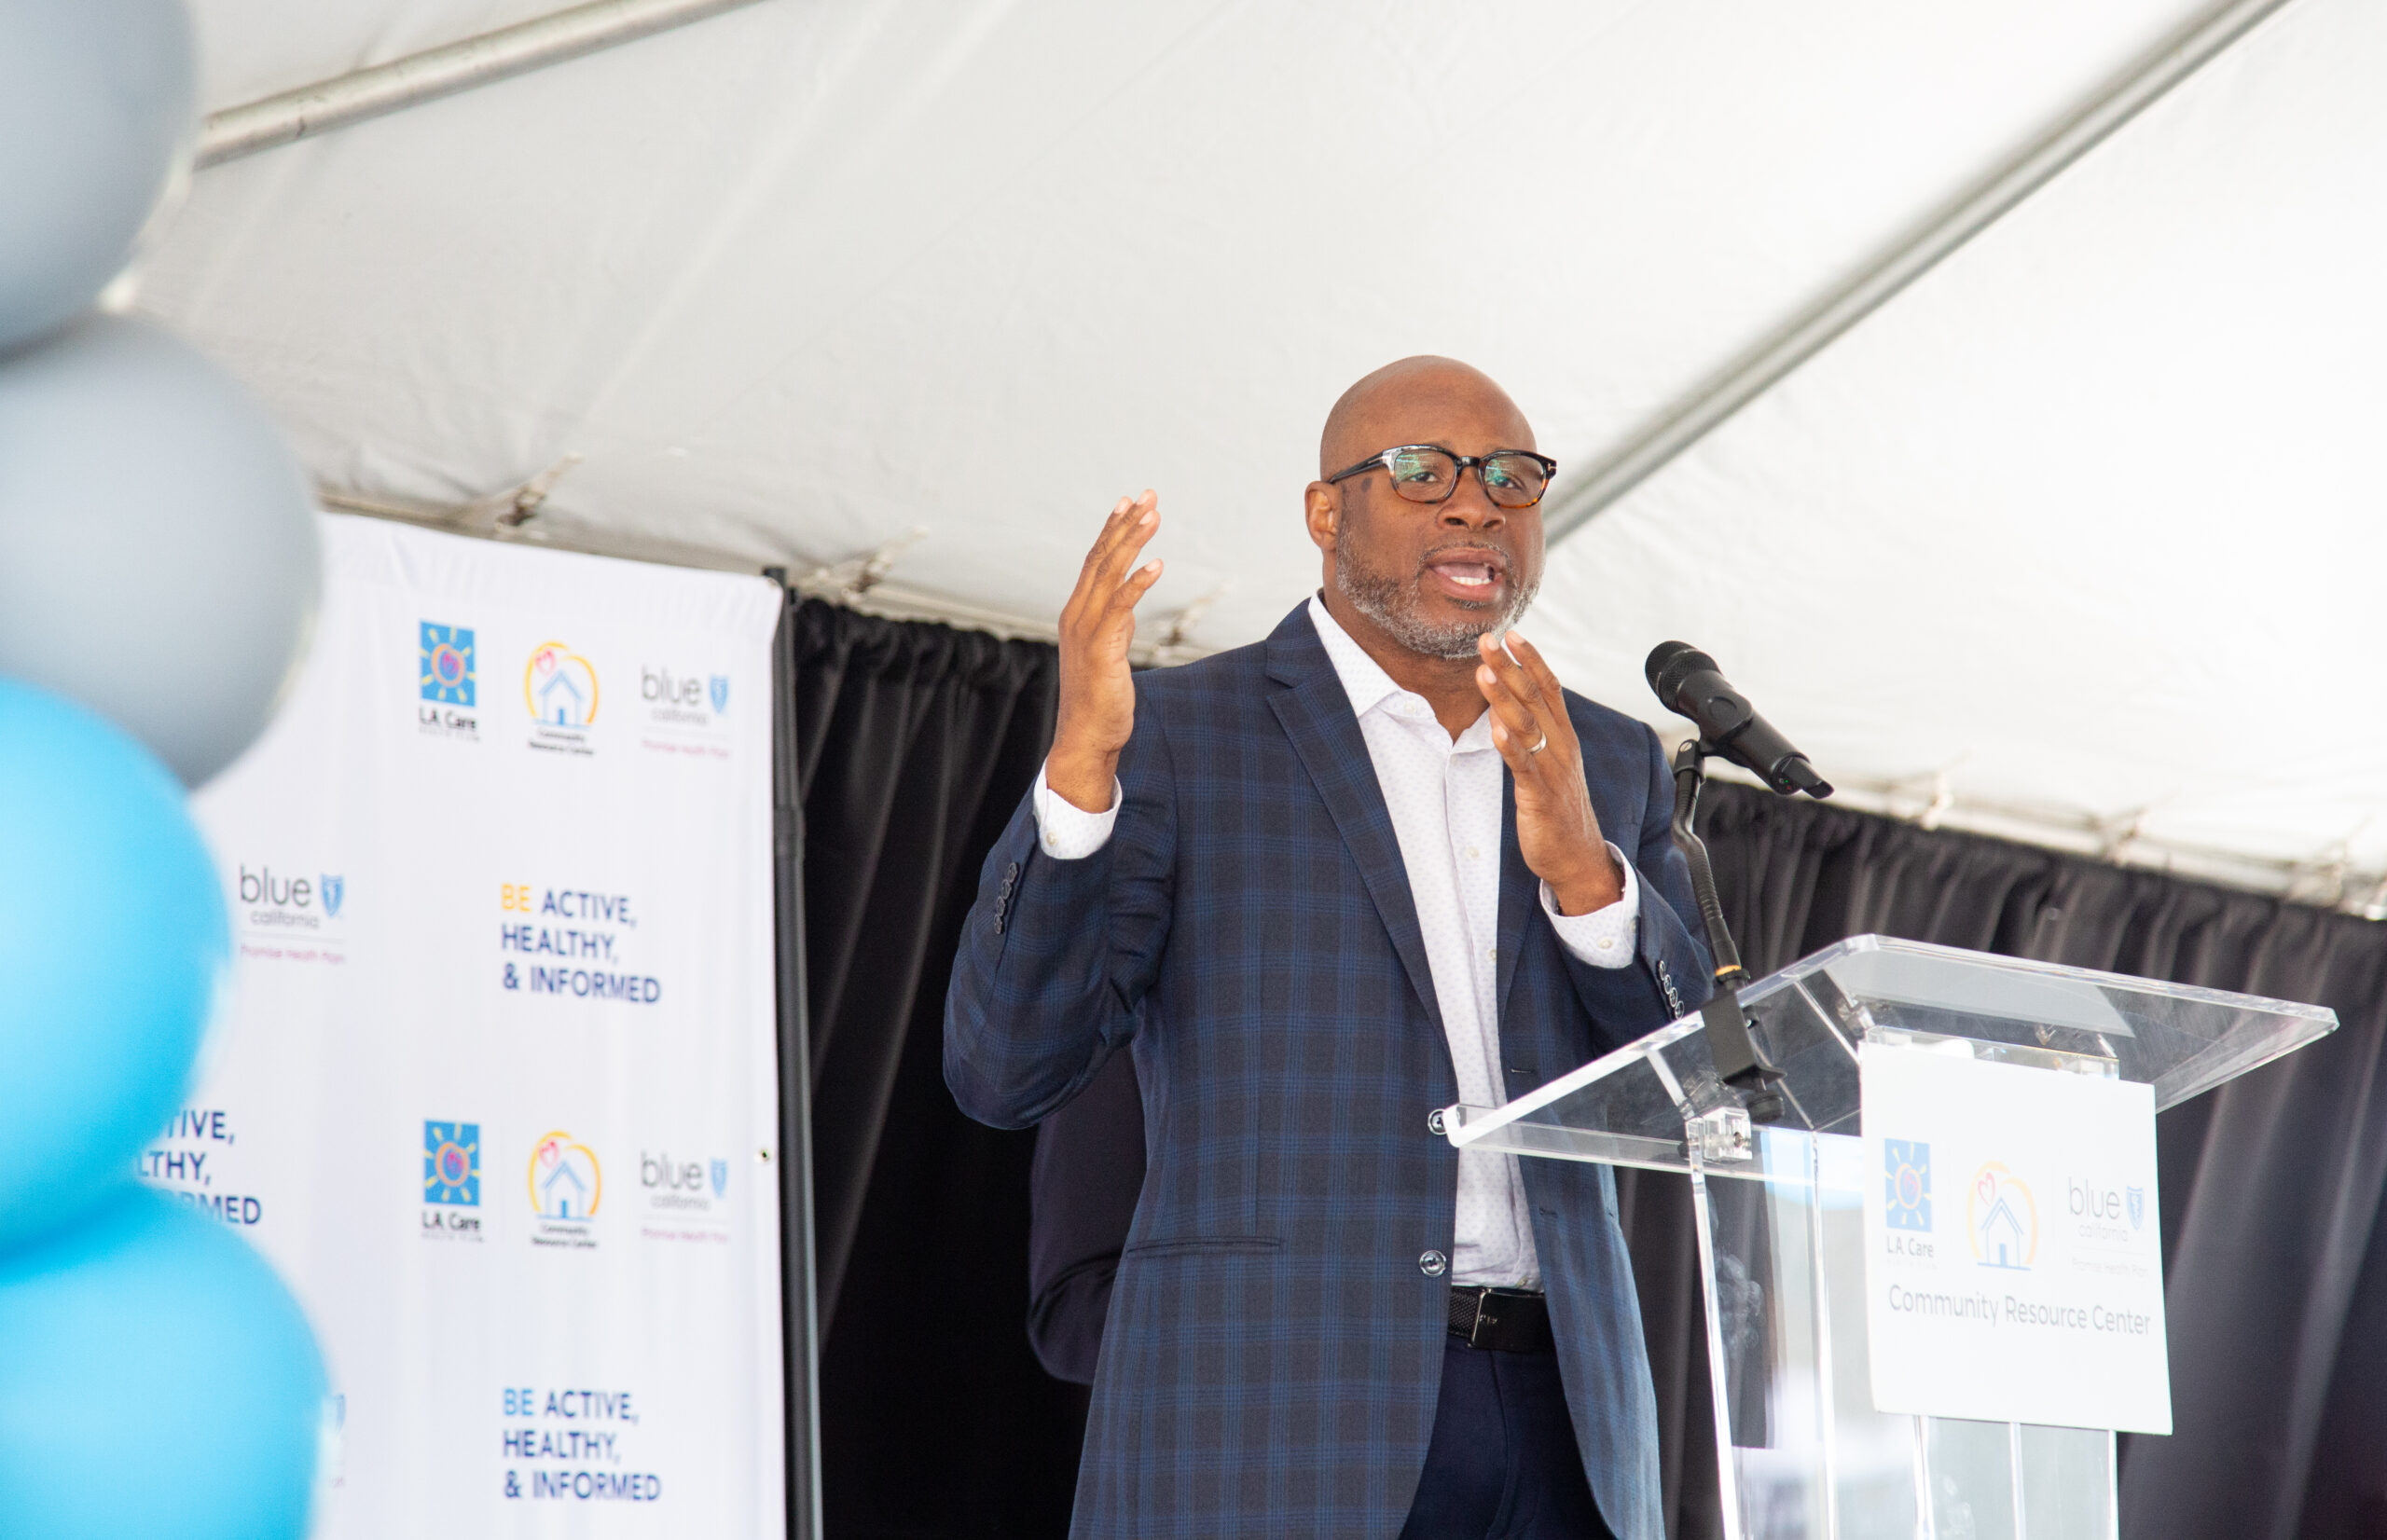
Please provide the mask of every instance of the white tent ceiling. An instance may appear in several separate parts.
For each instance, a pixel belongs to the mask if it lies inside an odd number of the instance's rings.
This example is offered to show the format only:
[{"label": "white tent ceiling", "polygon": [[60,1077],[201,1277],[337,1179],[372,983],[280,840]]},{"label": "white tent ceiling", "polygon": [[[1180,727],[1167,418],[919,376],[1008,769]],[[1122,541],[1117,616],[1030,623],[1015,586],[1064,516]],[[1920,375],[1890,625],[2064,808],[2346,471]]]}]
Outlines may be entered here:
[{"label": "white tent ceiling", "polygon": [[[1876,0],[1327,4],[771,0],[674,33],[202,172],[145,270],[142,299],[261,391],[328,488],[386,502],[456,504],[580,454],[532,528],[599,548],[652,539],[805,571],[920,532],[893,578],[961,615],[1049,616],[1116,494],[1160,488],[1169,573],[1146,608],[1206,649],[1260,637],[1316,580],[1298,510],[1325,406],[1358,373],[1414,351],[1465,356],[1505,381],[1566,473],[1595,460],[2197,14],[2186,0]],[[1657,639],[1695,639],[1844,786],[1952,791],[1956,814],[2137,830],[2138,849],[2387,870],[2387,722],[2372,631],[2387,550],[2377,473],[2386,349],[2387,9],[2361,0],[2297,0],[1920,282],[1561,546],[1531,620],[1570,684],[1663,722],[1638,666]],[[226,106],[543,12],[555,0],[198,0],[213,105]]]}]

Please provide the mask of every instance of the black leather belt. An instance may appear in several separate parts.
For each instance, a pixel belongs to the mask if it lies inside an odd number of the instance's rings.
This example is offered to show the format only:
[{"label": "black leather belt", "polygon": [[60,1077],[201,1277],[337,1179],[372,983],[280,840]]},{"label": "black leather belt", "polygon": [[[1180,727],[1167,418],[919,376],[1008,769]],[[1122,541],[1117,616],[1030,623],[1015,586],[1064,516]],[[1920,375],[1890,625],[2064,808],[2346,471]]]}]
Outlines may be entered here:
[{"label": "black leather belt", "polygon": [[1448,1321],[1450,1334],[1475,1348],[1514,1353],[1548,1354],[1554,1351],[1545,1295],[1520,1289],[1457,1285],[1451,1288]]}]

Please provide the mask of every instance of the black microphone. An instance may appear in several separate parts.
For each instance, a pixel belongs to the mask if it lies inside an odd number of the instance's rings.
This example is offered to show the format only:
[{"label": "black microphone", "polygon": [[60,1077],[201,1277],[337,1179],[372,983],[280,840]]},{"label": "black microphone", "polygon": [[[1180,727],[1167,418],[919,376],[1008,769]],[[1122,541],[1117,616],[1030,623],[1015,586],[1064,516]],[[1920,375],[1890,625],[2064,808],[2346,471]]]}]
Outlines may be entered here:
[{"label": "black microphone", "polygon": [[1830,796],[1834,789],[1818,776],[1806,757],[1756,712],[1748,701],[1727,682],[1713,658],[1685,642],[1667,640],[1653,650],[1646,659],[1645,675],[1661,702],[1669,709],[1694,722],[1705,740],[1724,757],[1758,775],[1773,791],[1786,795],[1803,791],[1817,800]]}]

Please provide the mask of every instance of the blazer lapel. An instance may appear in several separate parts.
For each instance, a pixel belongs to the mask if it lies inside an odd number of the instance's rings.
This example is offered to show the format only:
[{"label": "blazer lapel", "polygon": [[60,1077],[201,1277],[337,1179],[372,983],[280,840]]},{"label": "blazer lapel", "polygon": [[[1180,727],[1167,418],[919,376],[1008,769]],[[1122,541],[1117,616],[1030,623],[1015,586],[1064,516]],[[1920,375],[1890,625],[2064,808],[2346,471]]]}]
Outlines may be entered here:
[{"label": "blazer lapel", "polygon": [[1398,839],[1362,734],[1341,681],[1303,608],[1287,618],[1266,642],[1270,676],[1289,687],[1271,694],[1268,702],[1320,794],[1355,860],[1413,985],[1439,1034],[1444,1028]]}]

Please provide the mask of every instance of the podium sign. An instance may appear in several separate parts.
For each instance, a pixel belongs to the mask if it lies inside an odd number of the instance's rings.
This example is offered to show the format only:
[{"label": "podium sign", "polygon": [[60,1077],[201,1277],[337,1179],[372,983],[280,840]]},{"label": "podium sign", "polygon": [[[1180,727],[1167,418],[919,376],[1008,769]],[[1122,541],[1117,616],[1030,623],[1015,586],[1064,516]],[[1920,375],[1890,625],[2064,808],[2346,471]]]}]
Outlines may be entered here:
[{"label": "podium sign", "polygon": [[2332,1031],[2334,1014],[2313,1007],[1864,935],[1835,943],[1741,992],[1762,1052],[1782,1072],[1783,1118],[1755,1126],[1736,1092],[1719,1082],[1700,1017],[1686,1017],[1498,1108],[1444,1107],[1437,1123],[1456,1146],[1686,1173],[1697,1228],[1724,1533],[1729,1540],[2116,1540],[2114,1430],[2169,1428],[2151,1116]]},{"label": "podium sign", "polygon": [[1865,1192],[1866,1317],[1873,1408],[1885,1412],[2161,1434],[2171,1433],[2158,1217],[2153,1088],[2113,1078],[2108,1059],[2035,1066],[1976,1059],[1962,1039],[1937,1043],[1869,1041],[1860,1046],[1861,1110],[1868,1174]]}]

